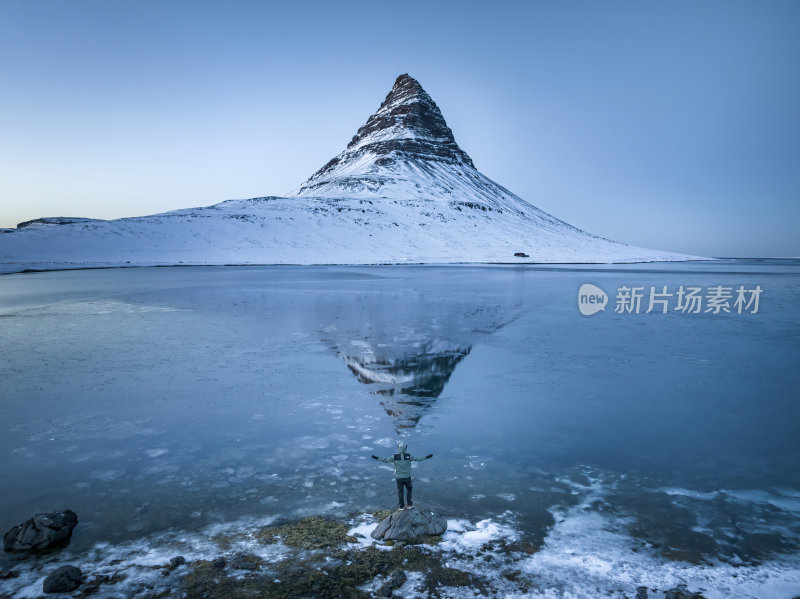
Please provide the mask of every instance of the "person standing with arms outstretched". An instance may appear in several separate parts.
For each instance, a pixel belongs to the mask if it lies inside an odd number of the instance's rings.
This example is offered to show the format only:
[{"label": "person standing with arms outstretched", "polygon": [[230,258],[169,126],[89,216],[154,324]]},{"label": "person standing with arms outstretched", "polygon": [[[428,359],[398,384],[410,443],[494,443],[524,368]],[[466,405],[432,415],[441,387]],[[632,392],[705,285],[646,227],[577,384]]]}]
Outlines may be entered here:
[{"label": "person standing with arms outstretched", "polygon": [[[405,442],[400,441],[398,444],[398,452],[391,457],[387,457],[381,458],[375,455],[370,456],[374,459],[386,463],[393,463],[394,467],[397,486],[399,506],[399,510],[408,509],[413,509],[412,492],[411,463],[415,461],[423,461],[432,458],[434,454],[429,454],[423,457],[413,456],[406,452],[407,446]],[[406,489],[407,501],[404,503],[404,488]]]}]

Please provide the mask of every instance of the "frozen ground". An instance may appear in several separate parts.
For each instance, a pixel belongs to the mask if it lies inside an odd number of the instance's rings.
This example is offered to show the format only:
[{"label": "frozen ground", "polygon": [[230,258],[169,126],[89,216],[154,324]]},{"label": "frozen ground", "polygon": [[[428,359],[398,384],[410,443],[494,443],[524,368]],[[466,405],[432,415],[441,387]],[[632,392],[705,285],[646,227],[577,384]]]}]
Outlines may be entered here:
[{"label": "frozen ground", "polygon": [[[1,527],[5,530],[36,512],[70,507],[81,519],[66,553],[19,563],[4,555],[0,568],[20,570],[20,578],[0,582],[0,592],[32,593],[48,570],[62,563],[77,563],[99,573],[114,559],[132,569],[180,553],[193,560],[220,550],[209,539],[221,528],[244,530],[270,521],[319,514],[344,519],[394,504],[392,473],[369,459],[369,454],[389,455],[399,436],[416,452],[436,455],[416,468],[416,501],[449,516],[453,530],[438,548],[456,565],[468,551],[490,551],[494,538],[520,538],[539,549],[534,554],[498,556],[528,579],[541,597],[619,595],[641,585],[662,589],[682,581],[709,597],[792,597],[800,593],[800,497],[797,386],[799,272],[794,261],[588,267],[178,268],[51,272],[0,276],[0,426],[0,480]],[[764,289],[758,314],[615,314],[613,308],[587,318],[577,311],[577,289],[588,281],[610,292],[622,285],[760,286]],[[514,596],[514,585],[498,578],[496,585]]]},{"label": "frozen ground", "polygon": [[[530,213],[521,217],[518,210],[493,211],[464,207],[435,198],[390,198],[267,197],[222,202],[218,204],[146,216],[105,221],[79,220],[65,224],[39,224],[0,231],[0,272],[17,272],[34,269],[144,265],[307,264],[403,264],[432,263],[585,262],[590,263],[672,261],[690,260],[698,257],[616,243],[575,229],[527,205]],[[515,258],[517,251],[527,254],[531,258]]]}]

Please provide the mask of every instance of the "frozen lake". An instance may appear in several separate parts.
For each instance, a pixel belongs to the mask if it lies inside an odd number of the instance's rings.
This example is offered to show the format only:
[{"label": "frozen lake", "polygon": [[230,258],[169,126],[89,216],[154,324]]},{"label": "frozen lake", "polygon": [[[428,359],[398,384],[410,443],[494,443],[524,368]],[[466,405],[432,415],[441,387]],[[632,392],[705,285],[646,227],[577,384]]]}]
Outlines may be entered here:
[{"label": "frozen lake", "polygon": [[[258,518],[296,518],[316,513],[337,517],[395,506],[393,474],[368,456],[393,454],[397,439],[406,441],[412,454],[436,456],[415,466],[415,502],[470,524],[484,520],[515,531],[541,549],[518,565],[522,571],[546,573],[560,592],[614,591],[644,579],[685,581],[706,589],[708,597],[791,597],[800,593],[800,403],[800,261],[733,261],[591,266],[215,267],[86,270],[0,275],[0,506],[2,531],[38,512],[72,508],[81,517],[68,551],[83,556],[99,543],[131,544],[169,531],[196,535],[216,524]],[[578,310],[578,289],[591,282],[609,295],[607,310],[586,317]],[[621,288],[644,288],[639,313],[614,311],[617,294]],[[677,311],[679,288],[698,287],[705,302],[698,313]],[[716,286],[730,289],[729,311],[705,311]],[[739,289],[762,289],[758,306],[734,303]],[[668,293],[665,315],[659,303],[646,315],[651,287]],[[18,567],[5,555],[0,567]]]}]

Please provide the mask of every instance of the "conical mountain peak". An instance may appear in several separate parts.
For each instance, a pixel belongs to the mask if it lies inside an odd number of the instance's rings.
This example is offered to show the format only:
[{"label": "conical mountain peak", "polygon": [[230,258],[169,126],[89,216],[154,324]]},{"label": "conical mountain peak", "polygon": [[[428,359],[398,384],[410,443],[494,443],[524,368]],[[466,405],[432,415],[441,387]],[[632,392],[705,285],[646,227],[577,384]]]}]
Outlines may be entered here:
[{"label": "conical mountain peak", "polygon": [[417,81],[406,73],[397,78],[392,88],[379,108],[358,131],[348,145],[349,150],[379,141],[394,141],[405,140],[439,145],[436,149],[419,147],[419,143],[388,144],[373,149],[382,154],[394,151],[406,152],[410,157],[430,157],[448,158],[471,163],[468,156],[458,147],[452,133],[437,105]]},{"label": "conical mountain peak", "polygon": [[373,188],[369,180],[379,181],[382,187],[385,183],[381,173],[400,165],[412,164],[421,167],[433,163],[475,169],[472,160],[458,145],[439,108],[417,80],[407,74],[398,75],[392,88],[376,112],[371,115],[348,144],[345,150],[312,175],[293,195],[326,195],[333,190],[331,184],[340,189],[352,191],[362,187]]}]

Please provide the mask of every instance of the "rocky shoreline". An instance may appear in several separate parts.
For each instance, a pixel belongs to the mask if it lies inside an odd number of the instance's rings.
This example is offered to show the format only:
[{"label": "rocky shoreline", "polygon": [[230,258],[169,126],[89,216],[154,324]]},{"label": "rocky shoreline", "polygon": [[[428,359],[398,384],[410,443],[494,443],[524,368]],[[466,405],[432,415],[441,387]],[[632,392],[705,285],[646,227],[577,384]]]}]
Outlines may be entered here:
[{"label": "rocky shoreline", "polygon": [[[517,567],[521,560],[536,553],[540,547],[518,536],[494,538],[461,550],[451,540],[466,532],[452,531],[445,536],[427,533],[422,523],[439,522],[447,522],[435,514],[419,508],[409,512],[380,511],[332,521],[318,516],[244,530],[219,532],[211,537],[215,550],[202,556],[164,555],[148,563],[132,563],[109,558],[93,564],[63,563],[36,559],[36,553],[24,552],[14,555],[23,565],[0,571],[0,589],[4,588],[3,581],[13,581],[27,575],[30,581],[19,595],[0,590],[0,599],[33,595],[38,584],[38,593],[69,593],[74,598],[131,597],[146,599],[181,597],[188,599],[243,599],[256,596],[283,599],[299,597],[362,599],[381,597],[486,597],[542,594],[550,588]],[[618,595],[627,599],[704,599],[703,595],[682,585],[662,590],[641,586]],[[383,536],[387,529],[405,537],[410,529],[419,531],[410,538],[375,541],[367,535]]]}]

